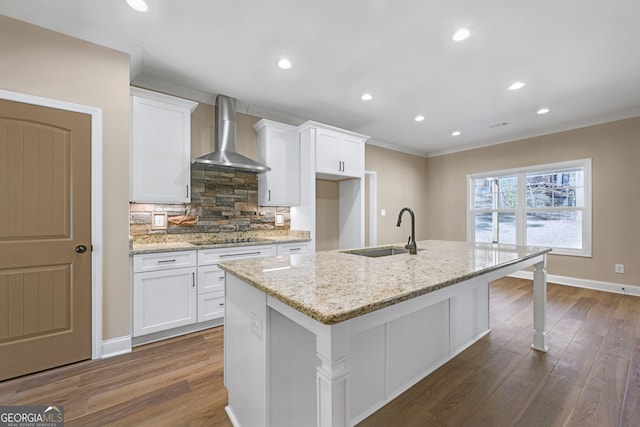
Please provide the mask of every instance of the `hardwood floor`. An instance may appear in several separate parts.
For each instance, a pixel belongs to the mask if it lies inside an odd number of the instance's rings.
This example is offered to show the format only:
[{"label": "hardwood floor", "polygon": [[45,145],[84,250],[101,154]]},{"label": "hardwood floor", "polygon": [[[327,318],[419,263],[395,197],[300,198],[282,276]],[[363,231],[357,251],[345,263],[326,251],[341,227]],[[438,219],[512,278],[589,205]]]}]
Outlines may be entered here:
[{"label": "hardwood floor", "polygon": [[0,405],[64,405],[65,426],[232,426],[224,411],[227,401],[227,394],[223,384],[223,328],[219,327],[135,348],[132,353],[102,360],[87,361],[0,383]]},{"label": "hardwood floor", "polygon": [[394,425],[417,426],[640,426],[640,298],[552,284],[548,285],[547,325],[549,332],[549,352],[545,354],[528,349],[532,334],[532,296],[531,281],[506,278],[492,283],[490,310],[492,332],[360,424],[361,427]]},{"label": "hardwood floor", "polygon": [[[492,332],[359,425],[363,426],[640,426],[640,298],[548,284],[548,305],[549,353],[543,354],[529,349],[531,337],[532,297],[530,281],[507,278],[491,284],[491,320]],[[227,396],[223,384],[223,327],[209,330],[135,348],[133,353],[103,360],[84,362],[0,383],[0,405],[64,405],[66,426],[232,426],[224,412]]]}]

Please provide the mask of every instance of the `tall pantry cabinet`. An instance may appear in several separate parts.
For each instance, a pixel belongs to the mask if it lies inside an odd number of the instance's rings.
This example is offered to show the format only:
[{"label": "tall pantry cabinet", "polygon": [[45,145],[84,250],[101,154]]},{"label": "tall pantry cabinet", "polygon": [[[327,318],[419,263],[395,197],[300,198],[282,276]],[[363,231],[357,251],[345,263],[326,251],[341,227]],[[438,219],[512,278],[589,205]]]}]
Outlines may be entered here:
[{"label": "tall pantry cabinet", "polygon": [[308,121],[298,127],[300,139],[301,196],[300,205],[291,208],[291,228],[311,230],[312,245],[315,245],[316,231],[316,179],[337,181],[339,186],[339,227],[338,236],[340,249],[363,247],[365,242],[365,169],[364,165],[365,145],[368,136],[316,122]]}]

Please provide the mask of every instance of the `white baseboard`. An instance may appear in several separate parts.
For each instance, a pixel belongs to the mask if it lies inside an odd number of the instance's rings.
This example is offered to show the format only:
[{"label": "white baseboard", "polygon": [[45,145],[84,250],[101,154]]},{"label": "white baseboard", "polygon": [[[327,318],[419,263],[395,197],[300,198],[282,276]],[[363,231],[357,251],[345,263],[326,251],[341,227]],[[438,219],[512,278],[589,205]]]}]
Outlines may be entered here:
[{"label": "white baseboard", "polygon": [[123,354],[130,353],[132,350],[132,343],[131,336],[124,336],[116,338],[102,341],[102,358],[107,358]]},{"label": "white baseboard", "polygon": [[[552,283],[591,289],[627,295],[640,296],[640,286],[616,283],[596,281],[557,275],[547,274],[547,282]],[[509,276],[513,277],[533,280],[533,272],[521,270]]]}]

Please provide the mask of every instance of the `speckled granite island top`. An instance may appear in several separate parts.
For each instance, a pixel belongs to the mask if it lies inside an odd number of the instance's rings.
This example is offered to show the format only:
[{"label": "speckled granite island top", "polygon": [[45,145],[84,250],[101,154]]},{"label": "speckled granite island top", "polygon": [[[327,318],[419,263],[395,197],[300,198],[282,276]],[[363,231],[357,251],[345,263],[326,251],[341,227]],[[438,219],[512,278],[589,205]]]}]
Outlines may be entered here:
[{"label": "speckled granite island top", "polygon": [[219,264],[221,268],[299,311],[324,324],[335,324],[454,284],[551,251],[547,248],[483,244],[468,244],[464,242],[440,241],[429,240],[418,242],[418,255],[403,254],[374,258],[338,251],[330,251],[307,254],[230,261]]}]

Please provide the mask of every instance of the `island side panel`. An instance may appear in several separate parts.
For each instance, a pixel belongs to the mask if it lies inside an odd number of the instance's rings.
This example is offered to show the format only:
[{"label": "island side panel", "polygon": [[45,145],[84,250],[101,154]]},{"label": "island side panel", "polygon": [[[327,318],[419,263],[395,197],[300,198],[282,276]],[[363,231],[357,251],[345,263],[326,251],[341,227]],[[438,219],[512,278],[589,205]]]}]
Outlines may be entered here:
[{"label": "island side panel", "polygon": [[317,418],[316,401],[316,371],[320,363],[316,355],[316,338],[314,334],[275,310],[269,308],[269,350],[268,380],[270,425],[281,427],[314,426]]},{"label": "island side panel", "polygon": [[247,284],[227,272],[225,284],[225,316],[224,351],[225,385],[228,391],[228,405],[226,410],[235,427],[262,427],[267,426],[268,415],[267,410],[267,350],[266,339],[268,332],[266,297],[265,293]]}]

